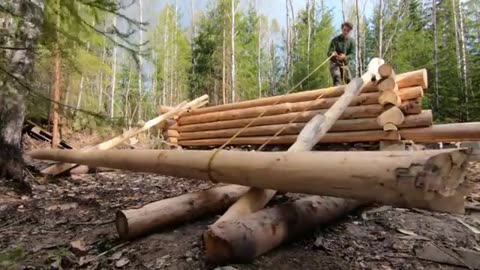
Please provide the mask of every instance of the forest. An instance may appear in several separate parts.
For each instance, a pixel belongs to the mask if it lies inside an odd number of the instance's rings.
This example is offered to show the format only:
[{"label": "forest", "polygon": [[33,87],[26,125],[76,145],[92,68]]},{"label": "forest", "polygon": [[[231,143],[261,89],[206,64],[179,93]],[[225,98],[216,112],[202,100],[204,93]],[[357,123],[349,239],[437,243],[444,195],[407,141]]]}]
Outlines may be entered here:
[{"label": "forest", "polygon": [[[341,21],[351,21],[355,26],[352,36],[355,40],[357,53],[352,68],[355,75],[362,74],[370,58],[378,56],[393,64],[398,73],[425,67],[429,73],[429,90],[424,101],[434,112],[436,122],[474,121],[479,119],[479,99],[476,87],[480,79],[480,38],[479,25],[480,3],[474,0],[462,1],[455,0],[429,1],[412,0],[394,1],[344,0],[336,6],[328,6],[324,1],[306,0],[302,8],[294,10],[291,0],[284,1],[285,11],[283,23],[258,11],[258,1],[166,1],[152,21],[144,22],[144,13],[154,1],[141,0],[118,8],[118,12],[98,5],[88,6],[79,1],[68,4],[62,1],[48,0],[45,4],[42,32],[35,50],[34,81],[25,82],[32,91],[26,96],[28,117],[47,120],[54,105],[49,101],[57,99],[62,123],[79,130],[109,123],[130,127],[139,121],[151,119],[157,114],[159,105],[174,105],[187,98],[208,94],[212,105],[281,94],[290,91],[298,91],[321,88],[332,84],[327,65],[322,66],[304,80],[326,58],[330,39],[340,31],[340,26],[334,24],[334,16],[342,16]],[[122,9],[129,11],[129,16],[124,15]]]}]

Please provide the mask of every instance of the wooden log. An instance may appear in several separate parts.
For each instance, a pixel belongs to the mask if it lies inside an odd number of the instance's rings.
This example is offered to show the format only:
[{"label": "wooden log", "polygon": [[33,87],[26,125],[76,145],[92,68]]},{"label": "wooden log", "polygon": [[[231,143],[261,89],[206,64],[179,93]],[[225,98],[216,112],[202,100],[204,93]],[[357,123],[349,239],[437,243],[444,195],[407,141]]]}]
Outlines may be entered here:
[{"label": "wooden log", "polygon": [[[287,103],[242,109],[219,112],[205,113],[205,114],[189,116],[182,116],[178,121],[180,126],[184,125],[231,120],[257,117],[263,113],[263,117],[273,115],[283,114],[293,112],[302,112],[306,110],[311,110],[328,109],[338,100],[337,96],[333,98],[323,98],[316,100],[312,100],[301,102],[291,103]],[[352,99],[349,105],[352,106],[356,106],[372,104],[378,104],[378,100],[380,96],[379,91],[374,93],[365,93]],[[418,87],[409,88],[403,89],[399,93],[403,101],[417,98],[423,96],[423,91]]]},{"label": "wooden log", "polygon": [[[470,123],[462,123],[450,124],[434,125],[430,127],[420,128],[405,128],[398,131],[402,139],[409,140],[420,143],[441,142],[480,141],[480,122],[474,122]],[[398,138],[390,133],[376,130],[368,131],[334,132],[326,134],[318,143],[339,143],[362,142],[370,142],[386,140],[398,140]],[[271,145],[280,144],[292,144],[296,139],[297,135],[283,135],[273,138],[271,136],[243,137],[234,138],[230,143],[232,145],[261,145],[268,141]],[[217,138],[213,139],[185,140],[179,141],[179,145],[186,146],[212,146],[224,144],[229,138]]]},{"label": "wooden log", "polygon": [[[291,102],[298,102],[312,100],[323,94],[323,98],[333,97],[337,97],[343,94],[344,86],[337,86],[328,88],[308,91],[304,91],[296,93],[281,96],[269,97],[258,99],[239,102],[203,108],[184,114],[184,116],[191,115],[197,115],[214,112],[249,108]],[[417,86],[421,86],[423,90],[428,88],[427,69],[422,69],[414,71],[396,75],[396,81],[399,88],[403,88]],[[363,93],[377,91],[376,84],[372,83],[362,89]]]},{"label": "wooden log", "polygon": [[167,139],[166,137],[166,142],[170,144],[177,145],[178,145],[178,138],[174,137],[168,137]]},{"label": "wooden log", "polygon": [[[374,58],[369,62],[367,71],[359,78],[355,78],[345,87],[344,92],[324,114],[317,114],[310,120],[300,132],[294,144],[290,146],[287,152],[297,152],[310,151],[325,134],[330,130],[333,125],[357,96],[361,93],[362,88],[372,81],[378,74],[378,69],[380,65],[384,63],[384,59]],[[258,187],[252,188],[235,203],[230,207],[222,217],[218,219],[216,223],[226,220],[234,220],[245,215],[262,209],[271,199],[276,194],[276,190],[272,189],[258,189]]]},{"label": "wooden log", "polygon": [[147,234],[151,232],[192,221],[202,216],[217,213],[225,209],[233,203],[248,190],[248,187],[236,185],[228,185],[210,189],[205,191],[184,194],[179,196],[162,200],[148,204],[138,209],[122,210],[117,212],[116,217],[116,225],[117,231],[121,239],[133,239],[139,236]]},{"label": "wooden log", "polygon": [[394,78],[385,78],[379,82],[377,86],[380,92],[381,91],[398,91],[398,86],[396,83]]},{"label": "wooden log", "polygon": [[179,132],[177,130],[169,129],[163,134],[164,136],[164,137],[168,138],[172,137],[177,138],[179,137]]},{"label": "wooden log", "polygon": [[[219,130],[233,128],[240,128],[250,124],[250,126],[257,126],[277,124],[285,124],[295,119],[295,121],[300,123],[309,121],[313,116],[319,113],[323,113],[327,110],[311,110],[313,111],[299,112],[295,112],[277,115],[268,116],[264,116],[256,119],[250,118],[204,123],[181,126],[177,126],[177,130],[181,133],[186,132],[193,132],[209,130]],[[339,119],[346,119],[369,118],[378,116],[383,110],[383,106],[376,104],[367,105],[348,107]],[[405,100],[400,107],[405,115],[412,114],[417,114],[422,111],[421,104],[421,98],[413,100]]]},{"label": "wooden log", "polygon": [[396,127],[400,126],[404,121],[405,117],[403,113],[398,107],[391,105],[389,106],[391,107],[386,107],[384,112],[377,117],[377,121],[378,125],[384,127],[384,131],[391,130],[397,130],[396,128],[394,129],[389,128],[385,129],[386,124],[391,124],[387,126],[392,125]]},{"label": "wooden log", "polygon": [[401,97],[400,96],[397,91],[395,91],[391,90],[393,91],[385,91],[381,93],[378,100],[380,104],[380,105],[385,106],[383,105],[391,104],[395,106],[400,106],[402,101]]},{"label": "wooden log", "polygon": [[[280,124],[257,126],[245,128],[239,137],[263,136],[275,135],[278,131],[283,130],[279,135],[294,135],[299,133],[305,125],[305,123],[288,123],[284,124]],[[332,132],[354,131],[371,130],[381,130],[384,125],[379,125],[375,116],[371,118],[337,120],[330,130]],[[193,132],[184,132],[180,133],[179,141],[186,140],[192,140],[214,138],[226,138],[231,137],[238,133],[242,128],[233,128],[231,129],[216,130]],[[427,127],[433,125],[433,118],[430,110],[426,110],[419,114],[411,115],[406,116],[402,124],[399,125],[400,128]]]},{"label": "wooden log", "polygon": [[359,207],[362,203],[352,200],[348,200],[337,198],[317,196],[309,196],[292,202],[279,205],[266,209],[264,209],[237,220],[231,221],[229,220],[218,223],[218,226],[210,226],[204,235],[204,241],[206,252],[206,257],[209,262],[219,264],[230,262],[250,262],[253,258],[266,252],[274,248],[283,243],[304,235],[316,229],[321,225],[325,225],[333,222]]},{"label": "wooden log", "polygon": [[383,78],[395,78],[395,73],[391,64],[386,63],[380,66],[378,71],[379,75]]},{"label": "wooden log", "polygon": [[[195,105],[203,102],[208,99],[208,95],[205,95],[187,103],[185,101],[179,105],[173,110],[165,114],[159,116],[146,122],[143,127],[132,129],[116,137],[104,142],[94,146],[88,146],[81,149],[81,151],[102,150],[110,149],[139,134],[146,131],[151,128],[172,117],[180,112],[185,110]],[[52,175],[54,176],[62,173],[71,169],[77,165],[75,164],[70,164],[60,163],[51,166],[41,171],[42,174]]]},{"label": "wooden log", "polygon": [[87,165],[163,174],[182,178],[208,180],[282,191],[349,198],[370,202],[377,202],[402,207],[412,207],[443,212],[462,213],[465,193],[464,185],[466,166],[469,160],[468,150],[458,149],[415,151],[396,151],[312,152],[255,152],[219,150],[210,163],[214,151],[128,150],[110,150],[86,152],[75,150],[43,149],[30,152],[32,158],[53,160]]}]

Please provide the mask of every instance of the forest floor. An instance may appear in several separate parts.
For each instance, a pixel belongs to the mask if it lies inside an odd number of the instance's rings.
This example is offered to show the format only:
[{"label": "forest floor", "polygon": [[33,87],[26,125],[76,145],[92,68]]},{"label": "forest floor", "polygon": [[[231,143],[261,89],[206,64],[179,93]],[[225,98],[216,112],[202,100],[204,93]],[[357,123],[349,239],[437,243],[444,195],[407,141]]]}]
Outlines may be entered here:
[{"label": "forest floor", "polygon": [[[204,257],[201,236],[207,225],[215,221],[216,217],[207,217],[192,223],[158,232],[130,242],[122,242],[118,238],[113,221],[117,210],[133,208],[162,199],[209,188],[213,185],[207,182],[172,178],[158,175],[117,171],[61,177],[54,181],[43,181],[41,176],[33,172],[27,179],[32,185],[33,192],[29,195],[19,195],[3,184],[0,185],[0,269],[209,269],[213,269],[217,266],[207,264]],[[232,264],[221,269],[404,269],[466,269],[462,267],[437,263],[419,258],[419,249],[428,244],[450,250],[459,247],[468,249],[480,255],[480,231],[480,164],[471,164],[468,179],[472,182],[474,191],[468,199],[470,205],[477,203],[477,211],[473,210],[462,216],[378,206],[361,209],[333,225],[306,233],[304,238],[281,246],[247,264]],[[281,203],[303,195],[285,194],[277,197],[273,203]],[[474,269],[468,260],[458,260],[457,264]],[[33,167],[44,167],[46,163],[33,163]],[[72,249],[74,243],[83,247]]]}]

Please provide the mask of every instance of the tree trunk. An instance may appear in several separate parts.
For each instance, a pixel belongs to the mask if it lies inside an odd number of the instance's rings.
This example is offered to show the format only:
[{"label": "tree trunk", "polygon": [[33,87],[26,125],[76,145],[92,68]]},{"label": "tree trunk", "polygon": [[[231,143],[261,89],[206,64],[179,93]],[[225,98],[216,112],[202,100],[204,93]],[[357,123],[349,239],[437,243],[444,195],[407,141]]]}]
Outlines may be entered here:
[{"label": "tree trunk", "polygon": [[384,54],[383,47],[383,18],[384,14],[383,7],[384,3],[382,2],[386,0],[378,0],[379,2],[379,23],[378,42],[378,48],[379,56],[377,57],[383,58]]},{"label": "tree trunk", "polygon": [[[139,90],[138,111],[138,117],[137,117],[139,121],[143,119],[143,105],[142,107],[143,99],[143,68],[143,58],[141,54],[139,56],[139,63],[138,78]],[[143,0],[138,0],[139,6],[139,20],[142,24],[143,22]],[[140,27],[139,32],[139,36],[140,40],[139,49],[140,53],[142,53],[143,43],[144,43],[143,38],[143,32],[142,27]]]},{"label": "tree trunk", "polygon": [[194,193],[188,193],[175,197],[162,200],[148,204],[138,209],[124,210],[117,212],[116,217],[116,225],[117,231],[121,239],[132,239],[156,230],[189,222],[205,215],[217,213],[225,209],[233,203],[248,190],[248,187],[235,185],[228,185],[226,186],[218,187],[207,190]]},{"label": "tree trunk", "polygon": [[235,7],[235,0],[231,0],[231,45],[232,49],[231,56],[231,86],[231,92],[232,98],[231,102],[234,103],[236,100],[236,73],[235,52],[235,18],[236,14]]},{"label": "tree trunk", "polygon": [[440,101],[439,86],[438,82],[439,78],[438,67],[438,46],[437,25],[437,0],[432,0],[432,22],[433,26],[434,50],[434,57],[433,61],[434,69],[434,91],[435,95],[434,100],[434,112],[438,112],[440,105]]},{"label": "tree trunk", "polygon": [[[114,117],[115,94],[116,82],[116,78],[117,58],[117,46],[118,45],[114,44],[113,51],[112,75],[111,80],[111,85],[110,106],[110,118],[113,119]],[[113,26],[116,27],[117,21],[116,15],[114,15],[113,22]],[[115,32],[114,39],[115,43],[117,42],[117,35]]]},{"label": "tree trunk", "polygon": [[53,81],[54,79],[53,87],[51,95],[52,103],[51,117],[52,127],[52,133],[51,148],[57,148],[60,139],[59,136],[59,130],[58,126],[59,118],[58,114],[60,98],[61,78],[61,57],[60,52],[59,45],[57,42],[54,54],[55,54],[54,59],[54,70],[53,72],[54,76]]},{"label": "tree trunk", "polygon": [[23,173],[24,165],[22,155],[22,130],[25,114],[25,107],[24,98],[25,90],[16,80],[25,83],[30,81],[34,63],[36,43],[41,33],[41,28],[43,20],[44,5],[44,1],[40,0],[20,1],[10,1],[10,7],[13,14],[17,14],[19,18],[10,17],[9,15],[5,15],[4,20],[7,32],[1,40],[0,45],[5,47],[28,48],[27,50],[4,50],[2,57],[6,58],[5,64],[0,75],[0,97],[0,149],[2,149],[2,155],[0,155],[0,178],[3,177],[14,180],[20,190],[27,192],[31,190],[29,185],[23,181]]},{"label": "tree trunk", "polygon": [[400,207],[417,208],[441,212],[464,213],[464,197],[467,191],[465,178],[467,163],[478,158],[470,155],[468,150],[456,149],[416,151],[387,151],[303,152],[254,152],[221,150],[213,151],[129,150],[110,150],[85,152],[77,150],[44,149],[31,151],[29,155],[33,158],[78,163],[86,165],[162,174],[189,179],[207,180],[255,187],[265,189],[274,189],[282,191],[356,199],[369,202],[376,202]]}]

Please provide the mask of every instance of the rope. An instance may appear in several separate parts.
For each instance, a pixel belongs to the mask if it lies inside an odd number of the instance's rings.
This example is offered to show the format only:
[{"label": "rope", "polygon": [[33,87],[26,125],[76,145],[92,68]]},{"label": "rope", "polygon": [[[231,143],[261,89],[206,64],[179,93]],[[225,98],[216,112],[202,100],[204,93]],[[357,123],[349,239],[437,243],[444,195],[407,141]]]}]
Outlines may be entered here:
[{"label": "rope", "polygon": [[[211,167],[213,160],[220,151],[228,145],[235,139],[244,131],[252,125],[258,119],[264,116],[270,109],[266,109],[256,117],[252,119],[249,123],[242,128],[230,138],[222,145],[213,152],[208,161],[207,168],[208,176],[210,181],[215,182],[211,174]],[[286,93],[278,97],[278,98],[271,106],[277,105],[281,100],[284,97],[292,92],[312,75],[327,63],[334,55],[328,57],[312,71]],[[311,107],[315,101],[319,99],[331,90],[327,90],[327,91],[319,95],[319,97],[310,103],[306,110],[302,112],[303,113]],[[278,134],[284,130],[285,126],[282,129],[269,139],[266,143],[267,143],[274,137],[278,136]],[[298,119],[300,112],[299,113],[293,120]],[[265,143],[258,149],[261,150],[265,144]],[[288,125],[289,125],[293,122],[291,121]]]}]

